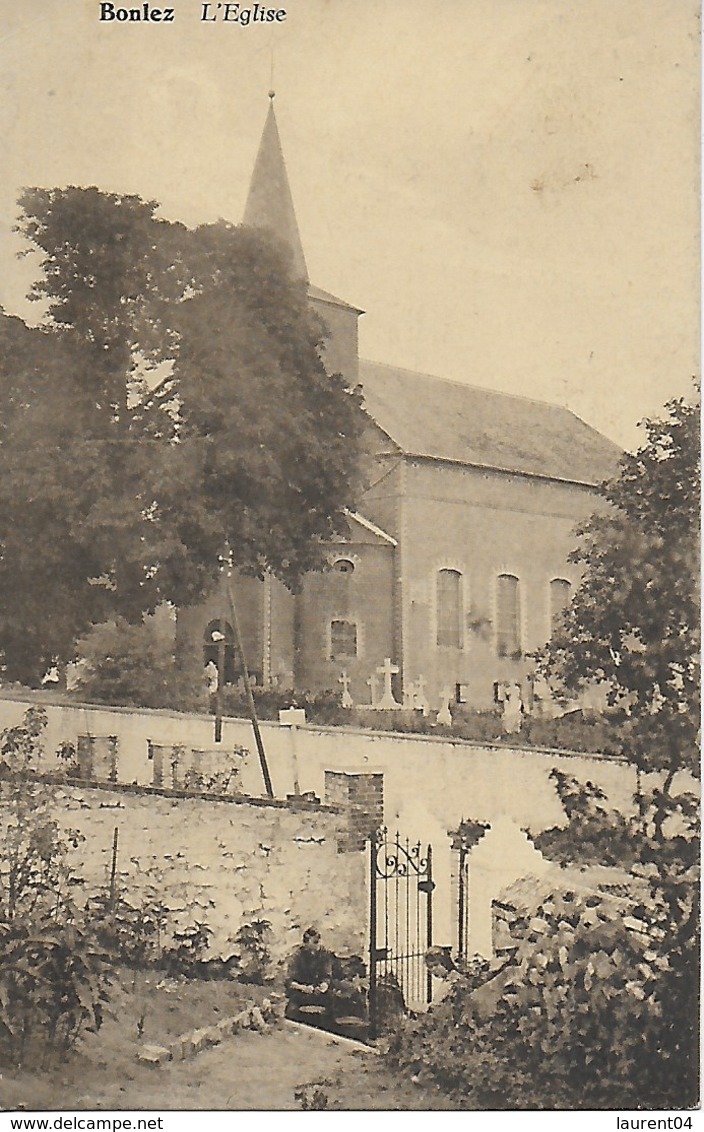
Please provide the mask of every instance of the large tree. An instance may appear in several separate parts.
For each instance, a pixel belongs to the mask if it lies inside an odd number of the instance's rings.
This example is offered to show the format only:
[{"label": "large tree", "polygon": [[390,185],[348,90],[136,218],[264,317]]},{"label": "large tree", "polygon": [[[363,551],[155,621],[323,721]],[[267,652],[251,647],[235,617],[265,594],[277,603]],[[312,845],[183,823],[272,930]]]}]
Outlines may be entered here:
[{"label": "large tree", "polygon": [[679,768],[698,768],[698,733],[700,713],[699,660],[699,548],[698,535],[700,460],[698,407],[681,399],[668,402],[664,418],[644,421],[647,439],[637,453],[623,457],[618,477],[601,490],[610,507],[605,513],[593,516],[580,532],[579,544],[571,558],[584,569],[583,581],[543,659],[547,673],[557,688],[570,694],[597,680],[606,684],[610,702],[624,713],[621,728],[624,753],[644,771],[664,771],[666,792]]},{"label": "large tree", "polygon": [[269,569],[292,587],[323,561],[323,541],[346,527],[345,510],[354,500],[361,399],[338,375],[327,375],[322,359],[324,329],[309,310],[303,285],[291,278],[285,250],[261,233],[220,223],[193,230],[158,219],[155,203],[89,189],[26,191],[19,229],[42,256],[40,276],[31,293],[45,306],[43,329],[31,331],[6,318],[0,330],[2,431],[0,435],[0,647],[7,676],[34,683],[52,659],[70,659],[76,637],[110,615],[137,621],[165,599],[179,605],[198,600],[214,582],[226,540],[237,568],[259,575]]}]

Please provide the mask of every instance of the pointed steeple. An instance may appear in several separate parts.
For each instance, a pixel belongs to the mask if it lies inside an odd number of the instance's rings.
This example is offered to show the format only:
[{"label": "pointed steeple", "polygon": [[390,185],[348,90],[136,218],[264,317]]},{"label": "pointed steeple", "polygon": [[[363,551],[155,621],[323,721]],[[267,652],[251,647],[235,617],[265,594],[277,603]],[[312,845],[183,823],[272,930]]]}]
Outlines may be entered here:
[{"label": "pointed steeple", "polygon": [[273,105],[274,92],[269,92],[270,105],[254,167],[243,219],[245,225],[272,230],[289,248],[293,257],[293,268],[295,276],[308,280],[308,274],[299,232],[277,125]]}]

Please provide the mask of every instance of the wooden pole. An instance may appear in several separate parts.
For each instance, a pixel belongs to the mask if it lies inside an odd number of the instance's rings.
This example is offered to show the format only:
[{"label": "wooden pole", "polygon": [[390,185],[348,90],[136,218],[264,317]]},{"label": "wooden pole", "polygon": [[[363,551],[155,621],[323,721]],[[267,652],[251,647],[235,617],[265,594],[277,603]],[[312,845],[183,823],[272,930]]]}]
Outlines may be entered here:
[{"label": "wooden pole", "polygon": [[116,870],[118,847],[118,827],[114,828],[112,855],[110,885],[110,907],[114,908],[116,893]]},{"label": "wooden pole", "polygon": [[262,772],[267,796],[273,799],[274,795],[273,790],[257,716],[240,630],[238,617],[233,595],[229,572],[226,578],[226,585],[236,644],[241,659],[243,680]]},{"label": "wooden pole", "polygon": [[224,627],[221,621],[220,638],[218,641],[218,683],[216,691],[216,703],[215,726],[214,741],[219,744],[222,740],[223,689],[225,670],[225,637],[222,631]]}]

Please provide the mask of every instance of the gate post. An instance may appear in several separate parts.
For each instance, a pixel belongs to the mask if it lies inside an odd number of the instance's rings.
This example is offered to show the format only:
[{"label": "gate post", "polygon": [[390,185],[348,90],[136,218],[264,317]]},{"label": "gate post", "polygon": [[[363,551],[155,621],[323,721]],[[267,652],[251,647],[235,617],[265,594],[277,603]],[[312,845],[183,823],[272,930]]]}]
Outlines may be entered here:
[{"label": "gate post", "polygon": [[467,850],[461,842],[458,848],[458,921],[457,925],[458,931],[458,946],[457,951],[459,960],[464,960],[466,944],[465,935],[465,904],[467,896],[465,888],[465,874]]},{"label": "gate post", "polygon": [[376,893],[377,886],[376,871],[377,840],[376,833],[372,833],[369,838],[370,860],[370,907],[369,930],[369,991],[368,1000],[369,1022],[369,1035],[372,1040],[377,1037],[377,995],[376,972],[377,928],[377,916]]},{"label": "gate post", "polygon": [[[432,845],[429,844],[427,851],[427,901],[426,924],[426,942],[428,951],[433,944],[432,894],[434,887],[432,875]],[[432,998],[432,974],[430,970],[427,970],[426,981],[426,1001],[431,1004]]]}]

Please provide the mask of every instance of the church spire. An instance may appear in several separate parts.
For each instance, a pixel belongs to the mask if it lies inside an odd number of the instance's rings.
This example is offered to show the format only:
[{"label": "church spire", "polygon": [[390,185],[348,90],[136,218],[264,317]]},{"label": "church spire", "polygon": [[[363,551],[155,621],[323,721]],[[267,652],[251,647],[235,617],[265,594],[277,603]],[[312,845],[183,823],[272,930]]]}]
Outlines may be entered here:
[{"label": "church spire", "polygon": [[292,253],[294,274],[308,281],[308,274],[299,232],[273,106],[274,92],[269,91],[270,105],[254,167],[244,214],[243,223],[248,226],[271,229],[286,244]]}]

